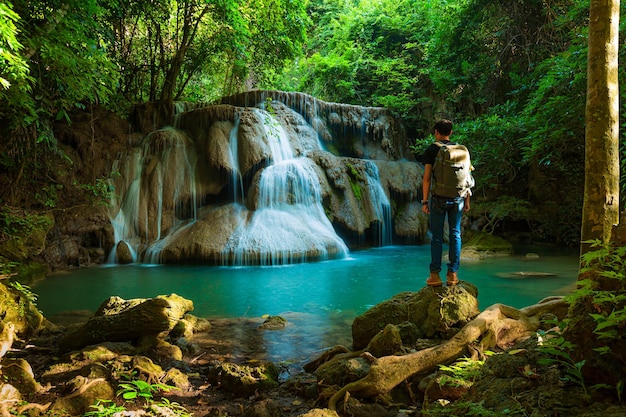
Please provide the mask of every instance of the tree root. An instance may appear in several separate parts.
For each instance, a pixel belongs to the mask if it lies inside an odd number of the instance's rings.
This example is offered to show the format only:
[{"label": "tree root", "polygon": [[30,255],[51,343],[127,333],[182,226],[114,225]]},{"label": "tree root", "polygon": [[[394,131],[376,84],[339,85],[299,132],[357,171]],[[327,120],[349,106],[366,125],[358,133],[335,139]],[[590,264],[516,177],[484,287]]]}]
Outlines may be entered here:
[{"label": "tree root", "polygon": [[469,345],[479,339],[481,351],[497,346],[502,349],[508,349],[517,342],[529,337],[539,329],[541,315],[545,313],[554,313],[560,318],[566,317],[567,305],[562,297],[551,297],[531,306],[519,309],[501,304],[495,304],[488,308],[467,324],[454,336],[449,340],[439,345],[402,356],[386,356],[374,360],[368,374],[364,378],[348,384],[343,387],[330,398],[328,408],[335,410],[338,402],[344,397],[356,394],[362,398],[378,396],[387,393],[408,378],[418,373],[433,369],[439,364],[445,363],[460,357]]}]

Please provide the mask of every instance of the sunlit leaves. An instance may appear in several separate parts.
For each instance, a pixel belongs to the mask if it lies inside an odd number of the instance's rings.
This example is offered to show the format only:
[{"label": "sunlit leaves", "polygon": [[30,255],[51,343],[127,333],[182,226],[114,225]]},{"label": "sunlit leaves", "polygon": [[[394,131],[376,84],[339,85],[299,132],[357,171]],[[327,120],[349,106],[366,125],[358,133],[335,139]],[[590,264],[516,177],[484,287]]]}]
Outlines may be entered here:
[{"label": "sunlit leaves", "polygon": [[9,88],[12,80],[19,80],[25,78],[28,70],[27,63],[19,53],[24,48],[17,38],[18,29],[16,25],[19,20],[19,16],[13,11],[11,3],[0,3],[0,90]]}]

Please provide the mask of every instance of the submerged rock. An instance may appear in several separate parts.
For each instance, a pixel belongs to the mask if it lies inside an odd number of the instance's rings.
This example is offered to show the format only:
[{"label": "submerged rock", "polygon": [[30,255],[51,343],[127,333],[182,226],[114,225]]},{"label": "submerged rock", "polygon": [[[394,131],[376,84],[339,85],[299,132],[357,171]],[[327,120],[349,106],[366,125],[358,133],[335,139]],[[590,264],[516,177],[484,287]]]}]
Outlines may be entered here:
[{"label": "submerged rock", "polygon": [[288,322],[285,318],[278,316],[269,316],[259,327],[259,329],[266,330],[273,330],[282,329],[286,327]]},{"label": "submerged rock", "polygon": [[477,233],[470,238],[467,242],[464,242],[461,255],[463,258],[480,259],[490,256],[505,256],[512,255],[514,252],[512,244],[505,239],[488,233]]}]

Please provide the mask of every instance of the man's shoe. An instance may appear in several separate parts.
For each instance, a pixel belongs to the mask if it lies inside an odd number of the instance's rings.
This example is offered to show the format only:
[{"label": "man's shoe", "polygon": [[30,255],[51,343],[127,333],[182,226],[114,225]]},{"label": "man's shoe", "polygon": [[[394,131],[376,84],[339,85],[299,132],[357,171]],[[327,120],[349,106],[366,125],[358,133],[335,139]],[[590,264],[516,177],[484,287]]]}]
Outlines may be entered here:
[{"label": "man's shoe", "polygon": [[431,272],[429,277],[426,281],[427,286],[435,287],[442,286],[443,284],[438,272]]},{"label": "man's shoe", "polygon": [[452,272],[448,271],[446,276],[447,280],[447,286],[454,286],[458,284],[459,282],[458,275],[457,277],[457,272]]}]

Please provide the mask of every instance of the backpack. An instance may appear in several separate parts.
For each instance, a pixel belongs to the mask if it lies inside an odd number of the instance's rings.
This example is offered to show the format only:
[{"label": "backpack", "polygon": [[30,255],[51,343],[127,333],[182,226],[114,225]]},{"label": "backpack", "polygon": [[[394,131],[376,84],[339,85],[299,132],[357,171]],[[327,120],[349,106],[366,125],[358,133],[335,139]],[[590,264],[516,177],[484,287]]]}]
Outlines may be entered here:
[{"label": "backpack", "polygon": [[434,143],[440,147],[433,168],[433,186],[431,191],[433,195],[450,198],[461,197],[465,197],[470,190],[475,184],[474,178],[470,172],[474,169],[471,163],[469,151],[464,145],[458,144],[445,144],[438,141]]}]

